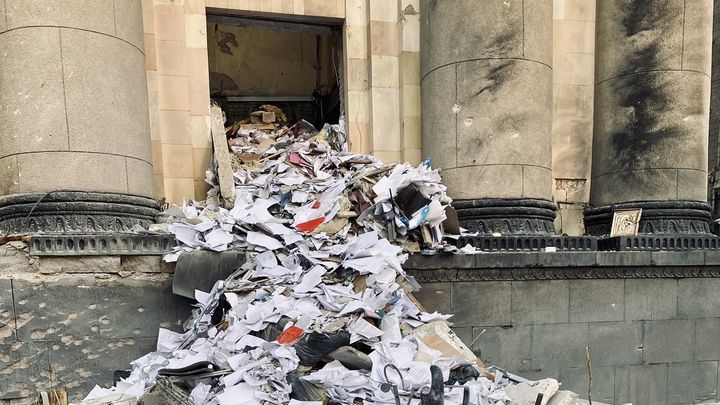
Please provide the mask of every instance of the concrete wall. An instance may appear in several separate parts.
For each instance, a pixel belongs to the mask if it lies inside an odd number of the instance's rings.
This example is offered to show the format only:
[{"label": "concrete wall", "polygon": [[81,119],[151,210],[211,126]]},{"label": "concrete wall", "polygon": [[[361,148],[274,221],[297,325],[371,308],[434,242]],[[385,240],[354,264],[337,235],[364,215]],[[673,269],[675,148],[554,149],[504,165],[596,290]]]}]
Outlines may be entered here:
[{"label": "concrete wall", "polygon": [[[587,398],[588,380],[584,358],[585,346],[590,348],[592,367],[592,397],[595,401],[620,404],[630,402],[636,405],[685,404],[714,402],[720,399],[718,388],[718,366],[720,359],[720,278],[674,278],[692,268],[696,275],[708,272],[718,275],[715,255],[703,257],[703,253],[637,252],[589,252],[578,254],[482,254],[473,259],[457,257],[450,259],[436,258],[421,272],[410,270],[421,281],[429,278],[437,281],[421,282],[423,289],[415,296],[429,311],[454,312],[454,329],[465,342],[473,342],[472,349],[488,365],[495,365],[529,378],[554,377],[562,383],[562,388],[572,390]],[[649,277],[655,273],[667,275],[659,278],[627,278],[632,277]],[[491,277],[496,279],[483,281],[482,277]],[[594,279],[603,275],[611,279]]]},{"label": "concrete wall", "polygon": [[0,245],[0,404],[20,403],[25,404],[40,391],[55,387],[66,386],[74,399],[81,399],[95,384],[111,386],[114,371],[127,369],[131,361],[155,349],[159,326],[180,331],[181,323],[190,316],[190,302],[171,293],[172,274],[160,264],[160,257],[115,257],[47,258],[28,257],[22,244]]}]

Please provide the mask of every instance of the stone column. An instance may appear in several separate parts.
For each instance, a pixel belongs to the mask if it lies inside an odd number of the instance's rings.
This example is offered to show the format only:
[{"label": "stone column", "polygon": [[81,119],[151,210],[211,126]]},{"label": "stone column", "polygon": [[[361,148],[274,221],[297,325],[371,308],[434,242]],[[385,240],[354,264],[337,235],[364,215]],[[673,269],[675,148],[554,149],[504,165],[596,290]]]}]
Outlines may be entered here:
[{"label": "stone column", "polygon": [[552,0],[458,0],[450,1],[422,0],[421,7],[422,154],[432,158],[433,166],[439,168],[464,226],[482,233],[523,234],[554,234],[555,206],[552,201],[551,143],[552,69]]},{"label": "stone column", "polygon": [[0,8],[0,159],[0,233],[124,231],[138,223],[149,223],[157,211],[157,202],[152,199],[153,187],[147,93],[144,63],[142,14],[140,0],[77,0],[49,3],[43,0],[6,0]]},{"label": "stone column", "polygon": [[709,234],[710,208],[706,202],[709,111],[713,0],[646,0],[640,1],[604,0],[597,2],[594,140],[590,203],[592,207],[585,211],[586,232],[591,235],[605,235],[609,233],[614,208],[643,208],[639,233],[648,234]]}]

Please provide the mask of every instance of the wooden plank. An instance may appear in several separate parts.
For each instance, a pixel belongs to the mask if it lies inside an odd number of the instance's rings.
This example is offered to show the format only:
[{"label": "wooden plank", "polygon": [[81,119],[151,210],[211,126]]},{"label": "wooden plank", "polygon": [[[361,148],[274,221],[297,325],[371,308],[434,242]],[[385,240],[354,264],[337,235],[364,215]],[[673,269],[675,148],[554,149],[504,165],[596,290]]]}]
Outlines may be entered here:
[{"label": "wooden plank", "polygon": [[223,112],[220,107],[216,105],[212,105],[210,109],[211,115],[211,129],[214,155],[217,166],[217,176],[220,188],[220,195],[223,206],[227,209],[233,209],[235,198],[235,187],[231,162],[231,154],[228,147],[227,138],[225,133]]}]

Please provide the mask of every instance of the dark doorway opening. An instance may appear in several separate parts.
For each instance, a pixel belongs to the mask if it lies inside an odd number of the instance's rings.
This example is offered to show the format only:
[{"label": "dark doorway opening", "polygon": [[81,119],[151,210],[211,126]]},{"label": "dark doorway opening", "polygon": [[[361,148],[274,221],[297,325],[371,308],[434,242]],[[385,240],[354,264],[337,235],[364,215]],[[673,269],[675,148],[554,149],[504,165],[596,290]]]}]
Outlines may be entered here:
[{"label": "dark doorway opening", "polygon": [[343,58],[341,21],[319,21],[311,17],[304,19],[289,15],[285,20],[263,14],[243,15],[214,14],[208,11],[208,50],[211,98],[224,109],[229,124],[244,119],[265,104],[271,104],[283,110],[290,124],[303,119],[320,128],[325,123],[336,124],[343,113],[342,62]]}]

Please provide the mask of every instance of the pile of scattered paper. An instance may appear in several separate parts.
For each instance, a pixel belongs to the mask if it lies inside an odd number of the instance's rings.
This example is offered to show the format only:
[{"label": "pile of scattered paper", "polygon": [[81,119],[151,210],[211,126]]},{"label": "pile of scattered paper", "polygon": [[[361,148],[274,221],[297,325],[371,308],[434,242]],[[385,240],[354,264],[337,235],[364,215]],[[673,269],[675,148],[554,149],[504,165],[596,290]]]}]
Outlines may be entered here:
[{"label": "pile of scattered paper", "polygon": [[[426,163],[415,167],[408,164],[383,164],[371,156],[348,152],[342,125],[326,125],[320,132],[304,121],[289,127],[277,127],[271,130],[240,126],[230,128],[228,144],[216,149],[216,163],[207,173],[207,180],[213,187],[205,202],[189,202],[168,212],[168,224],[157,224],[154,229],[167,229],[175,235],[181,246],[165,258],[172,262],[184,251],[242,249],[254,258],[227,279],[218,281],[210,292],[196,291],[197,308],[182,334],[161,329],[156,351],[133,361],[131,374],[111,389],[95,388],[87,400],[120,393],[141,397],[159,386],[166,396],[183,397],[182,392],[195,404],[380,403],[435,403],[444,397],[445,403],[502,404],[509,400],[504,388],[511,382],[502,372],[486,373],[482,364],[446,324],[450,315],[426,312],[410,294],[420,286],[401,268],[409,253],[427,249],[452,251],[457,249],[443,240],[446,233],[458,234],[460,229],[438,173]],[[221,161],[232,164],[232,188],[223,185]],[[230,153],[230,159],[218,157],[218,153]],[[232,203],[226,204],[231,189]]]}]

